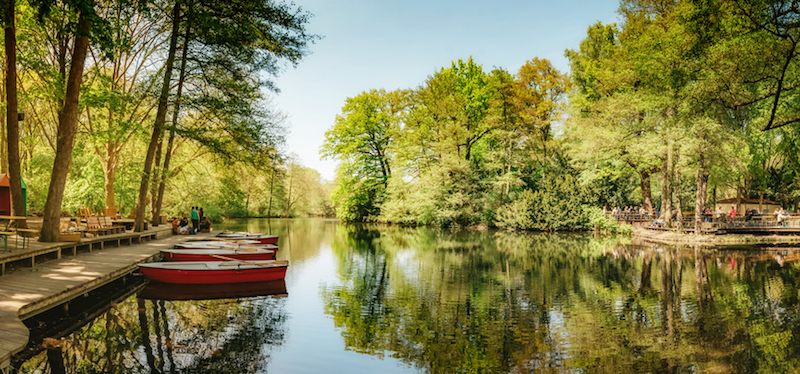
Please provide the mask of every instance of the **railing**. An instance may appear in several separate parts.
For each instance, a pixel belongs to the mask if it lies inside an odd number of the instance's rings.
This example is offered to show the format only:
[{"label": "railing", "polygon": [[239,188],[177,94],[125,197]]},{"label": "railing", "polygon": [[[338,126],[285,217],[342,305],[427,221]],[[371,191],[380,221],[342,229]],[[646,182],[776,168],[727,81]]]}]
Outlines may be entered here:
[{"label": "railing", "polygon": [[[738,215],[733,218],[726,215],[716,219],[715,214],[709,215],[703,215],[703,224],[711,224],[715,227],[724,229],[735,228],[800,228],[800,214],[795,213],[779,221],[771,214],[742,215]],[[632,222],[635,221],[655,221],[657,218],[655,214],[643,214],[630,212],[617,214],[607,213],[606,218]],[[683,228],[694,226],[694,212],[683,212]],[[674,226],[676,217],[673,215],[673,224]]]}]

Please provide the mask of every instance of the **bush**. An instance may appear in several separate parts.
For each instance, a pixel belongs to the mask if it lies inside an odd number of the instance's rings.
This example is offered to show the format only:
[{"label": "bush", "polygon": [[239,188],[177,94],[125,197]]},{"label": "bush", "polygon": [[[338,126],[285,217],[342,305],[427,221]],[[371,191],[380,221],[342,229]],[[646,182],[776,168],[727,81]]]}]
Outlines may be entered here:
[{"label": "bush", "polygon": [[393,177],[388,185],[386,201],[381,207],[379,220],[383,222],[445,226],[468,226],[481,222],[486,216],[493,216],[492,212],[486,212],[485,197],[488,188],[476,170],[465,160],[455,157],[447,157],[417,180],[411,182],[407,182],[398,177]]},{"label": "bush", "polygon": [[632,232],[632,226],[627,224],[619,224],[617,220],[608,218],[603,214],[602,209],[595,207],[587,207],[586,209],[589,220],[589,225],[596,231],[606,233],[617,233],[628,234]]},{"label": "bush", "polygon": [[556,170],[544,170],[537,184],[538,189],[526,189],[511,203],[505,205],[498,210],[495,223],[498,227],[511,229],[552,231],[573,230],[582,230],[588,228],[589,218],[584,207],[584,191],[572,174]]}]

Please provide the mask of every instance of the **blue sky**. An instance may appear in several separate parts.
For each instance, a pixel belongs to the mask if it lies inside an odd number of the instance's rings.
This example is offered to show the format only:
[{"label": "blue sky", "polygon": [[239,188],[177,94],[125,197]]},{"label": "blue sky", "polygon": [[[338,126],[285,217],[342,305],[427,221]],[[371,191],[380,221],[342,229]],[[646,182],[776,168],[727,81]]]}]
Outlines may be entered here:
[{"label": "blue sky", "polygon": [[324,37],[309,48],[312,52],[295,67],[287,67],[275,81],[281,92],[272,99],[276,109],[287,115],[288,138],[285,151],[297,154],[302,164],[317,170],[328,180],[334,179],[336,163],[331,160],[321,161],[319,155],[325,132],[332,126],[346,99],[372,89],[386,89],[415,88],[438,69],[450,66],[452,61],[471,57],[487,71],[499,66],[514,74],[527,61],[535,57],[549,59],[561,72],[569,72],[568,62],[564,55],[564,49],[576,49],[590,25],[598,21],[605,23],[618,22],[618,0],[562,1],[480,1],[408,0],[402,1],[332,0],[294,0],[296,5],[313,14],[307,30]]}]

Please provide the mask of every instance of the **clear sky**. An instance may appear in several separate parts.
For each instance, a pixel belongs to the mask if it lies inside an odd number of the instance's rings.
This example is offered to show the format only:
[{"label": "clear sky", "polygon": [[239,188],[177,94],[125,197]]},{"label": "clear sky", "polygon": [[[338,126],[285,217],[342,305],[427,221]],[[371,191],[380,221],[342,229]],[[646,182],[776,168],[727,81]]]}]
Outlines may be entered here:
[{"label": "clear sky", "polygon": [[326,180],[334,180],[336,163],[331,160],[320,161],[319,149],[323,142],[325,132],[332,126],[346,99],[372,89],[416,88],[438,69],[449,67],[452,61],[471,57],[488,72],[495,67],[504,68],[514,75],[526,61],[536,57],[549,59],[561,72],[569,72],[568,60],[563,56],[566,49],[577,49],[589,26],[598,21],[605,23],[618,22],[618,0],[531,0],[527,1],[419,0],[381,1],[371,0],[293,0],[296,5],[313,14],[308,26],[309,32],[325,37],[310,47],[311,54],[302,60],[296,68],[288,67],[275,81],[281,92],[274,97],[275,108],[288,116],[287,151],[298,155],[302,164],[318,170]]}]

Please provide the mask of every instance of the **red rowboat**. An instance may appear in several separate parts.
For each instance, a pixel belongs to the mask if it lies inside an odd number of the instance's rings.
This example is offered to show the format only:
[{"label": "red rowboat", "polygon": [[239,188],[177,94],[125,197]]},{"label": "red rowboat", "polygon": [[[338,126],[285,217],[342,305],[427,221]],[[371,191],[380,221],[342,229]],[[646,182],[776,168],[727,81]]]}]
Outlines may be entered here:
[{"label": "red rowboat", "polygon": [[148,279],[156,282],[182,284],[210,284],[256,282],[283,279],[289,264],[286,260],[279,261],[271,260],[269,261],[224,261],[202,262],[156,262],[139,264],[139,268]]},{"label": "red rowboat", "polygon": [[221,261],[213,255],[228,257],[238,260],[275,260],[275,251],[270,249],[228,248],[221,248],[217,249],[166,249],[160,250],[166,261]]},{"label": "red rowboat", "polygon": [[218,299],[248,297],[269,296],[277,298],[288,296],[284,279],[261,282],[254,282],[231,284],[187,284],[148,283],[136,296],[146,299],[157,300],[195,300]]},{"label": "red rowboat", "polygon": [[275,235],[266,235],[258,233],[240,232],[223,232],[217,235],[218,238],[234,239],[238,239],[257,240],[264,244],[273,244],[277,243],[279,237]]},{"label": "red rowboat", "polygon": [[183,242],[175,245],[175,248],[182,249],[253,249],[260,249],[278,251],[278,246],[271,244],[254,244],[242,245],[223,242]]}]

